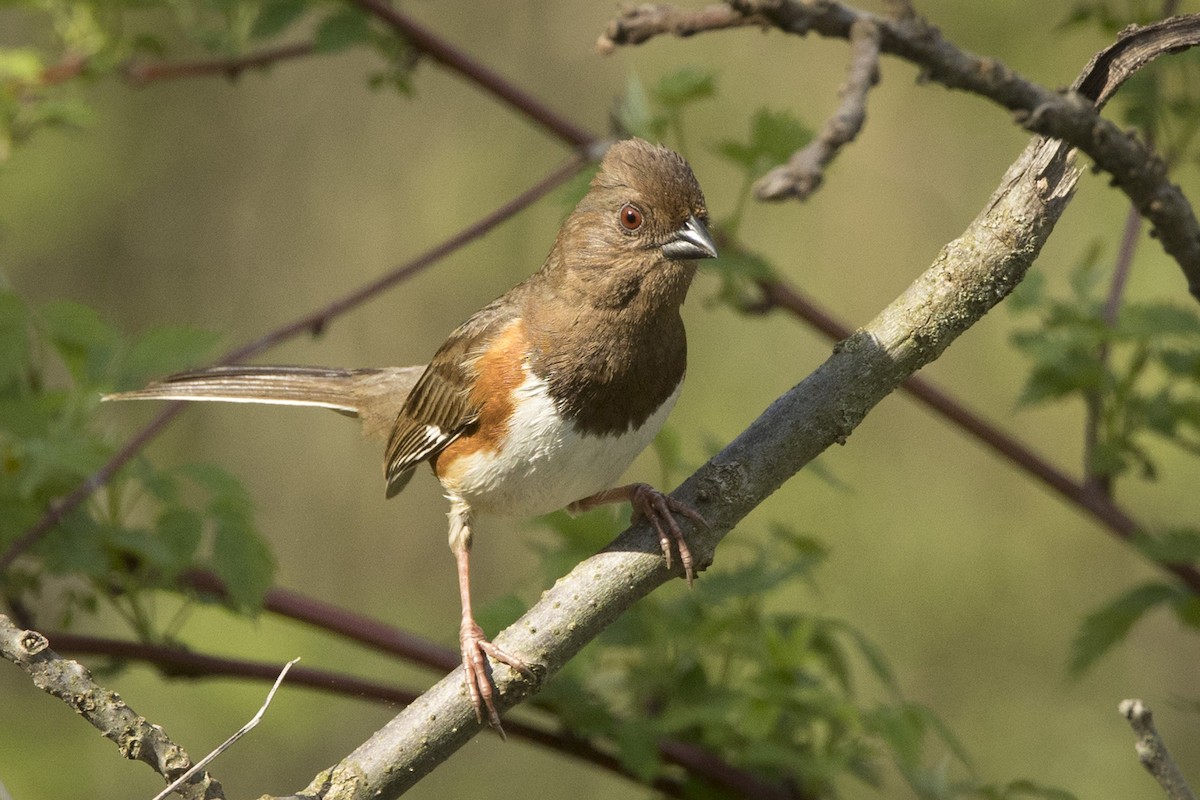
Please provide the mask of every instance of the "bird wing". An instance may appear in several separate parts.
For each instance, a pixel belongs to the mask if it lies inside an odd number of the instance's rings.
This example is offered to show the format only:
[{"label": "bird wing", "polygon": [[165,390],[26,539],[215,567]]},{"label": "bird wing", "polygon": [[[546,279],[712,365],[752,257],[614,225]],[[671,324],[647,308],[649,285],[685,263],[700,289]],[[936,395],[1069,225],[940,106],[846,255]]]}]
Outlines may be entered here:
[{"label": "bird wing", "polygon": [[489,345],[520,314],[511,292],[479,311],[450,335],[431,360],[410,393],[393,426],[386,453],[385,470],[388,498],[392,497],[406,486],[417,465],[432,458],[465,432],[479,418],[480,408],[472,393],[478,374],[476,362]]}]

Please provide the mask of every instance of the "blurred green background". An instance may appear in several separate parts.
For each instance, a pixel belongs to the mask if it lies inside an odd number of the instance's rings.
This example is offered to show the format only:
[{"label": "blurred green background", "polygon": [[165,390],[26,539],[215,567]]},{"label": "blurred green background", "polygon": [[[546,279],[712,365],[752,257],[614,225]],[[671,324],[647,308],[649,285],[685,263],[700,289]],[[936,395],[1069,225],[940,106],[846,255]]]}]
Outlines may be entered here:
[{"label": "blurred green background", "polygon": [[[41,134],[0,169],[0,270],[34,303],[62,296],[86,302],[129,331],[182,322],[221,332],[230,346],[258,336],[424,250],[531,185],[566,156],[565,147],[458,77],[428,63],[418,69],[412,98],[365,86],[378,60],[367,52],[301,59],[238,79],[167,82],[136,89],[108,80],[79,89],[96,112],[87,130]],[[1143,697],[1185,770],[1200,775],[1199,642],[1161,611],[1080,681],[1067,675],[1068,646],[1084,614],[1156,572],[1088,519],[902,395],[883,402],[846,444],[821,458],[843,487],[803,472],[732,533],[727,546],[780,520],[829,544],[832,554],[812,587],[796,586],[787,603],[852,621],[886,650],[908,697],[932,707],[962,739],[986,781],[1026,777],[1088,797],[1158,796],[1133,754],[1131,733],[1115,709],[1125,696]],[[279,562],[278,583],[453,644],[459,619],[453,564],[445,542],[445,503],[427,475],[392,502],[384,502],[378,444],[361,442],[354,423],[318,411],[206,406],[189,411],[150,451],[162,463],[204,458],[224,464],[246,483]],[[1028,139],[1002,110],[980,99],[917,83],[914,67],[889,58],[871,98],[866,129],[835,163],[821,192],[808,204],[752,205],[740,235],[785,274],[854,326],[867,323],[973,218]],[[742,137],[756,108],[788,109],[816,127],[834,107],[846,60],[845,43],[743,30],[622,49],[603,59],[591,47],[615,9],[608,2],[494,3],[406,2],[405,10],[576,122],[601,134],[631,72],[647,82],[688,65],[716,71],[719,96],[688,113],[689,156],[717,219],[733,210],[739,177],[710,150],[719,139]],[[422,363],[457,323],[540,265],[566,208],[559,193],[417,277],[331,325],[322,337],[288,342],[262,361],[356,366]],[[831,344],[782,314],[750,318],[711,302],[718,280],[702,272],[687,306],[691,360],[685,391],[670,422],[697,465],[710,441],[725,442],[825,358]],[[16,800],[154,796],[162,783],[146,766],[121,761],[112,746],[13,668],[0,668],[0,779]],[[384,723],[395,709],[284,687],[261,727],[212,766],[232,798],[296,791]],[[926,374],[1075,474],[1081,461],[1082,409],[1069,405],[1017,411],[1024,363],[1007,342],[1015,320],[1002,306],[964,336]],[[1049,87],[1066,86],[1106,39],[1091,30],[1056,31],[1071,4],[1010,0],[981,3],[923,0],[918,9],[960,46],[995,57]],[[501,791],[536,797],[608,798],[646,795],[635,785],[521,743],[480,735],[409,795],[418,798],[468,797]],[[232,681],[170,681],[138,665],[106,680],[136,709],[199,757],[242,724],[260,704],[266,686]],[[256,660],[300,662],[423,687],[435,678],[271,617],[248,623],[211,610],[193,615],[182,636],[203,650]],[[1036,266],[1057,287],[1092,241],[1112,260],[1127,205],[1103,178],[1088,176]],[[473,583],[480,602],[514,592],[536,595],[534,543],[547,535],[525,521],[489,521],[477,532]],[[1151,523],[1195,520],[1200,512],[1195,470],[1164,448],[1158,484],[1122,483],[1121,501]],[[1178,269],[1144,236],[1130,294],[1188,302]],[[10,45],[46,35],[20,10],[0,7],[0,44]],[[119,437],[151,417],[152,407],[104,407],[101,420]],[[634,479],[660,481],[652,454],[630,470]],[[1197,198],[1194,164],[1176,177]],[[88,631],[121,633],[116,621],[102,617]],[[847,782],[847,797],[877,795]],[[909,792],[894,780],[884,795]]]}]

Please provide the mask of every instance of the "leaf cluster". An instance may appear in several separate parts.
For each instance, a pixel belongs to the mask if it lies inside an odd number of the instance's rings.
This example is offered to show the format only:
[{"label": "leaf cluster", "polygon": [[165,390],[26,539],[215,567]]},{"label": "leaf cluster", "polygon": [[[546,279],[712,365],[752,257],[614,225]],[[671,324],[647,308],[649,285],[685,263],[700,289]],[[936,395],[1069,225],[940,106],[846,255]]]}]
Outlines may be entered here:
[{"label": "leaf cluster", "polygon": [[[270,50],[286,43],[309,43],[316,54],[331,54],[362,46],[377,54],[382,65],[366,79],[369,86],[411,93],[416,53],[401,37],[355,6],[329,0],[68,0],[63,2],[15,0],[7,5],[24,12],[22,23],[49,31],[34,44],[0,48],[0,165],[10,157],[14,149],[42,130],[84,127],[90,123],[93,115],[81,89],[98,80],[123,78],[131,64],[148,60],[181,63],[198,59],[230,60]],[[235,77],[239,70],[229,69],[228,74]]]},{"label": "leaf cluster", "polygon": [[[0,590],[13,607],[46,606],[49,593],[60,607],[58,624],[68,623],[80,610],[94,610],[102,600],[109,603],[129,621],[137,636],[155,640],[167,638],[174,623],[156,620],[153,604],[157,589],[176,590],[177,576],[189,569],[208,568],[224,577],[232,590],[230,605],[245,612],[257,608],[273,574],[273,559],[254,527],[249,499],[238,483],[215,465],[194,465],[160,470],[142,457],[112,481],[92,502],[71,512],[0,578]],[[216,342],[214,335],[186,327],[157,328],[137,337],[124,336],[85,305],[63,300],[32,308],[13,292],[0,292],[0,551],[7,549],[40,519],[57,498],[73,490],[109,458],[113,446],[94,420],[102,392],[143,383],[148,375],[160,375],[202,359]]]},{"label": "leaf cluster", "polygon": [[1190,307],[1155,301],[1127,303],[1113,313],[1098,295],[1097,249],[1093,250],[1072,273],[1070,297],[1049,297],[1040,274],[1030,275],[1013,299],[1014,310],[1037,318],[1037,326],[1016,331],[1011,341],[1032,363],[1019,402],[1029,405],[1073,398],[1084,401],[1096,410],[1097,430],[1089,470],[1094,474],[1112,479],[1133,471],[1149,480],[1159,475],[1158,461],[1148,443],[1152,439],[1166,442],[1192,455],[1200,455],[1200,316]]},{"label": "leaf cluster", "polygon": [[[803,796],[837,796],[848,779],[885,791],[889,774],[899,775],[919,798],[1036,796],[1064,800],[1070,796],[1023,780],[999,787],[981,784],[975,777],[966,752],[929,708],[906,700],[885,655],[861,632],[843,620],[795,609],[798,587],[816,588],[816,572],[827,556],[822,542],[775,523],[763,538],[748,532],[726,544],[726,555],[688,591],[650,594],[622,616],[566,666],[531,702],[553,713],[566,732],[610,750],[630,774],[647,783],[667,774],[685,781],[687,797],[714,798],[735,796],[692,772],[666,764],[659,746],[667,741],[695,745],[759,779]],[[556,578],[611,540],[620,522],[598,515],[571,518],[560,514],[543,520],[554,536],[539,552],[545,581]],[[678,439],[669,429],[654,443],[666,478],[689,470]],[[526,605],[513,596],[488,607],[480,617],[486,628],[501,628],[521,614]]]}]

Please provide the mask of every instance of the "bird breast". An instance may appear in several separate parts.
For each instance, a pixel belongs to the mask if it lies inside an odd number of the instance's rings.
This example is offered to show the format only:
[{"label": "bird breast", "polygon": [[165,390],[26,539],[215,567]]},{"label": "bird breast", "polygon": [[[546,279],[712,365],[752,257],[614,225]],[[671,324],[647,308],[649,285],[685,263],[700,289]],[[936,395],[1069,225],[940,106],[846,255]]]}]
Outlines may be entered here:
[{"label": "bird breast", "polygon": [[525,366],[523,382],[515,388],[512,411],[504,437],[495,447],[475,449],[447,463],[436,464],[438,478],[452,499],[463,499],[476,513],[521,516],[532,516],[560,509],[573,502],[613,486],[637,455],[648,446],[664,423],[679,394],[681,383],[641,426],[620,433],[598,434],[582,432],[560,412],[545,382]]}]

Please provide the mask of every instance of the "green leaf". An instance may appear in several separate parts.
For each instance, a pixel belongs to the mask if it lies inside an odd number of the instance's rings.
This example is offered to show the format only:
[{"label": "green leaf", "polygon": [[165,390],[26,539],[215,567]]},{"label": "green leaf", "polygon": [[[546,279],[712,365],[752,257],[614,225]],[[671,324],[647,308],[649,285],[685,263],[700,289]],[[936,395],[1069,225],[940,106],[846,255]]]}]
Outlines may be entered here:
[{"label": "green leaf", "polygon": [[925,732],[925,719],[910,707],[904,706],[895,707],[881,706],[872,711],[866,718],[870,728],[874,732],[886,743],[897,762],[904,767],[910,768],[919,765],[923,751],[923,740]]},{"label": "green leaf", "polygon": [[1168,530],[1156,537],[1140,534],[1132,540],[1137,549],[1148,557],[1158,562],[1184,564],[1200,561],[1200,531],[1183,528]]},{"label": "green leaf", "polygon": [[7,292],[0,292],[0,391],[6,386],[25,379],[31,364],[30,359],[30,345],[28,335],[28,309],[17,295]]},{"label": "green leaf", "polygon": [[33,549],[42,559],[46,571],[52,574],[80,573],[98,579],[105,575],[108,567],[108,557],[102,546],[97,526],[88,516],[77,511],[57,526],[52,533],[37,543]]},{"label": "green leaf", "polygon": [[1200,629],[1200,597],[1189,595],[1179,598],[1174,605],[1173,609],[1180,622],[1186,626],[1193,629]]},{"label": "green leaf", "polygon": [[1069,284],[1077,302],[1088,300],[1093,294],[1103,278],[1103,274],[1100,268],[1100,258],[1103,252],[1103,246],[1100,240],[1094,240],[1089,245],[1077,263],[1069,273]]},{"label": "green leaf", "polygon": [[41,57],[36,50],[28,48],[16,48],[14,49],[0,49],[0,80],[33,84],[40,83],[44,67]]},{"label": "green leaf", "polygon": [[157,573],[172,572],[175,562],[172,551],[165,542],[151,532],[143,529],[131,528],[117,528],[106,531],[105,544],[120,555],[122,564],[132,560],[135,567]]},{"label": "green leaf", "polygon": [[982,791],[1001,800],[1010,800],[1024,797],[1041,798],[1041,800],[1076,800],[1075,796],[1064,790],[1047,786],[1027,780],[1015,780],[1002,787],[983,787]]},{"label": "green leaf", "polygon": [[272,583],[275,564],[268,545],[253,525],[251,500],[239,482],[225,470],[213,464],[195,463],[180,466],[177,471],[211,493],[207,511],[214,527],[210,566],[227,585],[231,606],[241,611],[253,613],[260,609],[263,596]]},{"label": "green leaf", "polygon": [[355,8],[344,8],[327,16],[318,26],[314,38],[314,51],[327,53],[339,51],[354,45],[369,41],[371,32],[370,19],[366,14]]},{"label": "green leaf", "polygon": [[191,565],[202,540],[203,530],[203,517],[193,509],[179,507],[166,509],[156,520],[156,533],[169,554],[164,563],[165,567],[172,572],[178,572]]},{"label": "green leaf", "polygon": [[1180,590],[1167,584],[1147,583],[1133,589],[1086,617],[1073,643],[1069,670],[1072,675],[1078,677],[1088,670],[1099,658],[1124,638],[1135,623],[1149,611],[1160,604],[1176,602],[1180,596]]},{"label": "green leaf", "polygon": [[1032,370],[1018,399],[1019,405],[1031,405],[1072,394],[1101,388],[1105,378],[1105,372],[1102,364],[1092,355],[1082,353],[1073,358],[1063,358],[1039,364]]},{"label": "green leaf", "polygon": [[484,630],[494,632],[502,630],[510,625],[527,611],[527,606],[516,594],[507,594],[499,597],[484,605],[476,614],[477,621]]},{"label": "green leaf", "polygon": [[55,426],[44,435],[22,441],[19,451],[25,460],[20,482],[21,491],[28,497],[41,492],[61,493],[73,489],[76,483],[90,475],[101,467],[108,457],[109,449],[100,441],[84,431],[60,426]]},{"label": "green leaf", "polygon": [[614,733],[618,750],[617,756],[622,766],[633,774],[640,781],[647,782],[656,776],[661,770],[662,764],[657,745],[657,735],[654,725],[644,719],[632,718],[623,721]]},{"label": "green leaf", "polygon": [[1167,371],[1178,377],[1200,382],[1200,350],[1164,349],[1158,352],[1158,360]]},{"label": "green leaf", "polygon": [[807,144],[812,138],[813,132],[787,111],[774,112],[762,107],[752,117],[749,138],[745,143],[729,139],[717,143],[716,152],[726,159],[739,166],[751,177],[758,177],[772,167],[787,161],[793,153]]},{"label": "green leaf", "polygon": [[837,627],[840,632],[850,637],[859,653],[863,658],[870,670],[889,692],[896,698],[900,698],[900,686],[883,650],[858,629],[843,621],[837,620],[828,620],[829,624]]},{"label": "green leaf", "polygon": [[261,7],[250,31],[251,38],[261,39],[274,37],[281,33],[302,17],[309,8],[309,3],[304,0],[268,0]]},{"label": "green leaf", "polygon": [[240,611],[255,613],[261,608],[264,595],[273,582],[275,562],[266,543],[252,526],[245,515],[236,513],[224,513],[218,508],[215,512],[215,527],[211,558],[211,568],[226,584],[232,606]]},{"label": "green leaf", "polygon": [[99,383],[119,346],[121,337],[117,330],[104,321],[94,309],[72,301],[54,301],[40,308],[39,317],[49,338],[76,382],[87,385],[95,385]]},{"label": "green leaf", "polygon": [[1191,310],[1165,303],[1141,303],[1130,304],[1123,308],[1119,316],[1117,331],[1120,336],[1131,339],[1155,339],[1166,336],[1183,336],[1196,337],[1200,336],[1200,316]]},{"label": "green leaf", "polygon": [[226,470],[214,464],[201,462],[194,462],[178,466],[176,471],[214,496],[232,496],[239,495],[244,497],[244,490],[239,481]]},{"label": "green leaf", "polygon": [[185,326],[153,328],[135,341],[123,360],[120,382],[122,386],[139,385],[147,378],[160,376],[205,361],[220,338],[216,333]]},{"label": "green leaf", "polygon": [[95,121],[96,115],[92,107],[83,101],[71,98],[47,98],[41,100],[32,110],[30,117],[31,122],[40,125],[82,129],[91,126]]},{"label": "green leaf", "polygon": [[56,421],[63,411],[66,394],[62,392],[47,392],[10,399],[0,399],[0,429],[19,439],[34,439],[48,436],[51,425]]},{"label": "green leaf", "polygon": [[651,93],[654,100],[658,105],[669,111],[678,111],[695,102],[713,97],[716,90],[716,78],[714,73],[699,70],[692,68],[684,68],[676,72],[663,76],[654,87]]},{"label": "green leaf", "polygon": [[1040,306],[1044,303],[1046,296],[1046,285],[1047,279],[1045,273],[1039,270],[1029,270],[1023,279],[1009,295],[1007,306],[1013,313],[1019,313],[1031,310]]},{"label": "green leaf", "polygon": [[632,72],[627,76],[625,93],[615,109],[614,115],[620,129],[632,135],[653,141],[661,138],[666,126],[666,119],[652,110],[650,97],[638,76]]},{"label": "green leaf", "polygon": [[[0,493],[0,544],[6,547],[20,536],[39,520],[43,512],[41,504],[33,500]],[[5,464],[3,468],[7,469],[9,465]]]},{"label": "green leaf", "polygon": [[721,279],[721,287],[713,301],[726,304],[739,309],[744,308],[760,298],[761,293],[756,284],[760,281],[774,281],[777,274],[772,265],[764,258],[754,253],[738,248],[726,248],[717,259],[705,262],[705,268],[715,270]]}]

